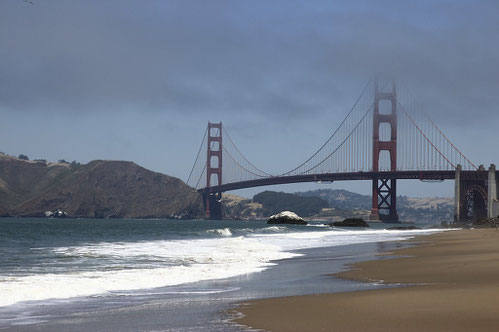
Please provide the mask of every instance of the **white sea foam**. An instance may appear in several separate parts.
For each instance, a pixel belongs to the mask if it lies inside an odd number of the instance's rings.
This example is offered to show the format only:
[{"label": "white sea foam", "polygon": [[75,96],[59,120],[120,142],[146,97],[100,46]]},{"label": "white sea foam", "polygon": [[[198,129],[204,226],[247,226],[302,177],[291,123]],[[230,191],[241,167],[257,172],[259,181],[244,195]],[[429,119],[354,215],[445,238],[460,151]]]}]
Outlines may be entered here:
[{"label": "white sea foam", "polygon": [[232,233],[230,229],[229,228],[226,228],[222,229],[208,230],[209,233],[211,233],[224,237],[228,237],[232,236]]},{"label": "white sea foam", "polygon": [[308,224],[305,226],[310,227],[325,228],[329,228],[332,227],[326,224]]},{"label": "white sea foam", "polygon": [[286,229],[285,227],[273,226],[268,227],[264,228],[264,232],[265,231],[277,232],[282,231]]},{"label": "white sea foam", "polygon": [[318,247],[337,246],[351,244],[355,244],[375,242],[394,241],[402,240],[411,238],[417,235],[429,234],[439,232],[435,230],[416,230],[412,231],[402,230],[399,231],[395,230],[330,230],[328,231],[306,232],[298,232],[274,234],[261,234],[249,237],[254,240],[265,243],[272,243],[280,247],[284,251],[303,249]]},{"label": "white sea foam", "polygon": [[[143,289],[182,284],[204,280],[224,278],[261,271],[274,264],[273,261],[298,256],[293,250],[316,247],[334,246],[358,243],[390,241],[409,238],[417,234],[431,233],[436,231],[348,231],[286,232],[266,234],[262,233],[236,237],[232,236],[229,229],[218,230],[221,238],[108,243],[104,242],[92,245],[56,248],[50,249],[57,255],[86,257],[90,259],[106,258],[129,262],[130,266],[122,266],[110,270],[88,271],[83,272],[73,271],[62,274],[42,274],[19,277],[0,277],[0,306],[6,306],[25,301],[65,298],[103,294],[110,292]],[[134,262],[143,259],[152,261],[152,265],[134,265]]]},{"label": "white sea foam", "polygon": [[[69,247],[53,249],[59,255],[97,257],[112,257],[129,260],[131,265],[126,269],[106,271],[76,272],[60,274],[43,274],[20,277],[4,277],[0,279],[0,307],[24,301],[74,297],[92,295],[105,293],[110,291],[143,289],[174,285],[204,280],[225,278],[260,271],[273,264],[271,261],[295,256],[298,254],[281,251],[279,247],[270,243],[252,241],[242,237],[230,237],[228,238],[192,240],[156,241],[133,243],[102,243],[90,246]],[[133,259],[147,257],[154,259],[162,259],[169,264],[176,263],[163,267],[147,268],[133,268]]]}]

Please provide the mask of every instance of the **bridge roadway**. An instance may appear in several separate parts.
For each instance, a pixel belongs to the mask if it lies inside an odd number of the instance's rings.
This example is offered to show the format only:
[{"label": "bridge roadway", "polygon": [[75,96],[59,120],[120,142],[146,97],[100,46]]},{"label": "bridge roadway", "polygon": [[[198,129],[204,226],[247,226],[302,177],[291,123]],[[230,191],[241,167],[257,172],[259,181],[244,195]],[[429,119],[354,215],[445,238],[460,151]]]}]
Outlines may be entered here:
[{"label": "bridge roadway", "polygon": [[[403,171],[357,172],[335,173],[307,174],[301,175],[269,177],[225,184],[208,188],[202,188],[198,190],[201,194],[210,193],[217,193],[240,189],[264,186],[284,184],[308,182],[330,182],[339,181],[362,180],[389,179],[407,179],[427,181],[439,181],[455,179],[455,170],[433,171],[424,170],[420,171],[412,171]],[[484,171],[462,171],[461,178],[474,179],[481,178],[488,173]]]}]

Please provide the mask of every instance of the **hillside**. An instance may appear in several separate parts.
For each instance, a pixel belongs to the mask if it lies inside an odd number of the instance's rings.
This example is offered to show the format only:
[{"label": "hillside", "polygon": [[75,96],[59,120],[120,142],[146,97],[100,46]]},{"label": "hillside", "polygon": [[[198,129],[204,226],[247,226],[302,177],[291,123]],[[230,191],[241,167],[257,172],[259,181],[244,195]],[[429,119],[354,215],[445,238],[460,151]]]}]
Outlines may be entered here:
[{"label": "hillside", "polygon": [[[453,220],[453,198],[427,197],[422,198],[402,196],[397,196],[397,208],[400,219],[404,221],[424,221],[449,220]],[[325,200],[329,203],[329,207],[335,209],[337,214],[341,214],[342,216],[346,216],[355,211],[363,211],[367,216],[371,208],[371,196],[354,193],[344,190],[321,189],[319,190],[295,193],[298,195],[306,197],[319,197]]]},{"label": "hillside", "polygon": [[[293,194],[267,191],[260,193],[249,199],[229,194],[223,194],[222,201],[225,219],[264,219],[275,213],[285,210],[291,210],[308,219],[317,220],[329,220],[336,221],[351,217],[369,218],[371,206],[371,196],[351,192],[344,190],[321,189],[313,191],[301,192]],[[401,221],[410,222],[429,222],[433,223],[453,219],[453,199],[435,197],[421,198],[398,196],[398,212]]]},{"label": "hillside", "polygon": [[363,195],[345,190],[340,189],[336,190],[328,189],[320,189],[318,190],[309,191],[303,192],[297,192],[296,194],[303,197],[319,197],[323,199],[328,202],[330,208],[341,210],[356,210],[354,209],[371,210],[371,196]]},{"label": "hillside", "polygon": [[236,195],[223,193],[222,197],[223,217],[229,219],[238,219],[251,220],[264,219],[266,215],[262,204],[253,201]]},{"label": "hillside", "polygon": [[328,202],[320,197],[314,196],[299,196],[299,195],[281,192],[265,191],[258,194],[253,197],[253,202],[262,204],[263,208],[263,214],[272,215],[286,210],[290,210],[303,217],[310,217],[320,212],[324,208],[328,208]]},{"label": "hillside", "polygon": [[317,197],[301,197],[295,194],[281,192],[265,191],[254,196],[253,199],[249,199],[235,195],[223,193],[222,198],[222,202],[224,218],[231,219],[255,220],[262,219],[267,219],[270,215],[278,213],[285,210],[291,210],[304,217],[309,217],[314,216],[329,205],[326,201]]},{"label": "hillside", "polygon": [[51,163],[27,161],[4,155],[0,155],[0,214],[15,216],[44,216],[46,211],[62,210],[72,217],[125,218],[195,218],[203,216],[202,197],[193,189],[184,184],[181,180],[163,174],[150,171],[131,162],[121,161],[93,161],[85,165],[61,163]]}]

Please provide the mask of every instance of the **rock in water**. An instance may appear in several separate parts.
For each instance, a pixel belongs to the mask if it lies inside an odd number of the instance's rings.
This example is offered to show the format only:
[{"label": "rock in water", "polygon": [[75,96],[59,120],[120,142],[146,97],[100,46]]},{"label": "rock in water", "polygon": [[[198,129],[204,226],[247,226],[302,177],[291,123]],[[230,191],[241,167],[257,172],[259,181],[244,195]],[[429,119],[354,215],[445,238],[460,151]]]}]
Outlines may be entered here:
[{"label": "rock in water", "polygon": [[308,223],[302,218],[295,213],[290,211],[283,211],[279,213],[271,216],[268,220],[267,224],[298,224],[307,225]]},{"label": "rock in water", "polygon": [[330,226],[341,227],[369,227],[369,224],[362,219],[360,218],[348,218],[340,222],[329,223]]}]

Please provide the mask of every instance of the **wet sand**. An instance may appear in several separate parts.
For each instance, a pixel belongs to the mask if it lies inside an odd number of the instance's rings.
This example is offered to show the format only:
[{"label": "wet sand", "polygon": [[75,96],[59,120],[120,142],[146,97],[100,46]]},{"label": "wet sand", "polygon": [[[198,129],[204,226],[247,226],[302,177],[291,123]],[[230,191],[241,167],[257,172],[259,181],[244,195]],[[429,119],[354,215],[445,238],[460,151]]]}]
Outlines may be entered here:
[{"label": "wet sand", "polygon": [[412,286],[353,292],[300,296],[250,301],[242,304],[238,310],[245,316],[237,320],[238,323],[260,329],[272,331],[499,331],[499,231],[493,229],[451,231],[417,238],[411,241],[418,245],[414,247],[398,250],[389,254],[403,257],[391,259],[370,261],[353,264],[351,270],[334,275],[343,278],[366,281],[381,281],[385,283],[408,283]]}]

